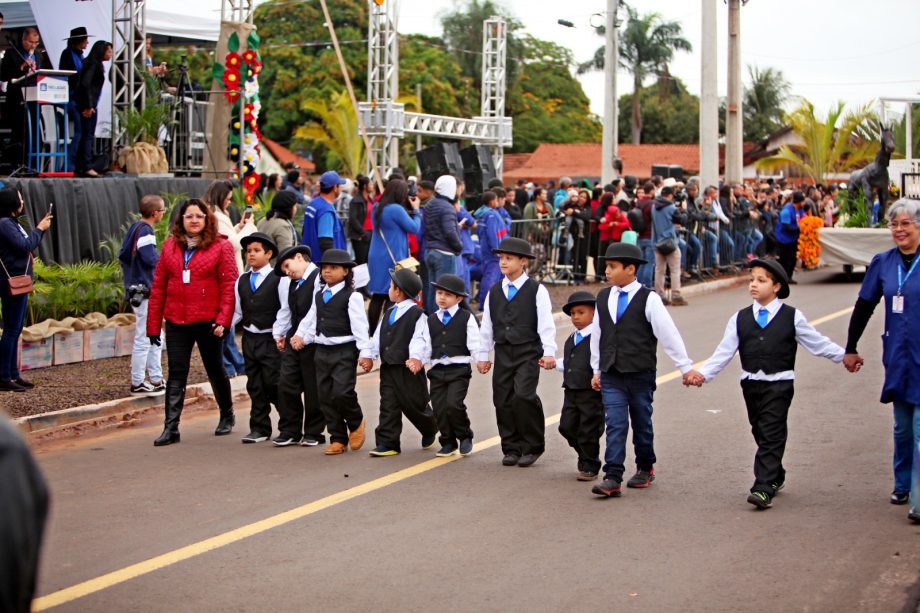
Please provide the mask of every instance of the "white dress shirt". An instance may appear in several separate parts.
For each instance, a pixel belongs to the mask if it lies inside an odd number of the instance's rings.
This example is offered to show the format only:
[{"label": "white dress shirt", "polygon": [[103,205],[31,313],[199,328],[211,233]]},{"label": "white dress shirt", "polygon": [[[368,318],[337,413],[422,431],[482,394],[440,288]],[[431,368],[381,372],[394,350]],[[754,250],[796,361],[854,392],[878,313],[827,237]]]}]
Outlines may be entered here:
[{"label": "white dress shirt", "polygon": [[[538,284],[536,296],[537,321],[537,330],[542,343],[544,356],[555,356],[557,348],[555,340],[556,331],[552,313],[552,304],[547,290],[542,284]],[[489,354],[494,348],[493,324],[491,319],[488,296],[484,299],[485,305],[481,323],[480,334],[479,361],[489,361]],[[512,282],[506,276],[502,278],[502,290],[507,298],[509,285],[514,285],[519,291],[529,277],[526,273],[522,273],[517,279]]]},{"label": "white dress shirt", "polygon": [[[269,275],[273,274],[273,267],[269,264],[257,270],[251,270],[250,274],[256,277],[255,280],[256,289],[258,289],[267,277]],[[242,319],[242,314],[241,303],[239,293],[239,281],[234,285],[235,299],[235,304],[232,322],[232,326],[236,326]],[[287,305],[287,292],[289,285],[289,279],[282,278],[277,290],[279,299],[282,305]],[[274,327],[266,329],[259,329],[251,324],[243,327],[245,331],[258,334],[267,334],[272,333]]]},{"label": "white dress shirt", "polygon": [[[476,357],[479,352],[480,342],[480,332],[475,316],[471,313],[466,325],[466,340],[467,348],[470,354],[469,356],[435,357],[431,355],[432,347],[429,341],[429,352],[424,361],[434,366],[443,365],[470,364]],[[452,319],[456,315],[460,308],[458,303],[448,309],[439,309],[436,313],[438,318],[443,321],[444,313],[449,313]],[[430,340],[430,329],[428,332]]]},{"label": "white dress shirt", "polygon": [[[801,311],[795,309],[794,323],[796,341],[813,355],[827,358],[836,363],[842,362],[845,353],[844,349],[819,332],[809,323]],[[706,381],[710,381],[727,366],[739,348],[739,341],[737,333],[737,312],[728,320],[722,340],[711,357],[707,360],[700,370]],[[751,373],[742,370],[741,379],[764,381],[795,380],[794,371],[790,370],[767,374],[762,371]],[[775,299],[765,306],[754,301],[752,308],[755,320],[761,307],[766,308],[768,312],[768,324],[778,312],[783,303],[779,299]]]},{"label": "white dress shirt", "polygon": [[[688,356],[684,343],[676,326],[658,294],[654,292],[650,292],[647,299],[645,311],[646,320],[651,324],[652,330],[665,352],[682,374],[689,372],[692,368],[693,362]],[[591,344],[591,368],[595,374],[600,374],[600,353],[601,331],[599,318],[601,309],[597,308],[595,312],[591,328],[590,340]],[[619,292],[626,292],[629,304],[641,287],[641,283],[635,280],[628,285],[621,287],[612,287],[608,298],[608,310],[611,318],[615,324],[617,320],[617,305]]]},{"label": "white dress shirt", "polygon": [[[288,298],[289,291],[282,300],[281,308],[276,318],[272,331],[274,340],[284,339],[291,328],[291,312]],[[309,262],[301,278],[304,282],[317,267],[311,262]],[[314,281],[313,287],[306,291],[310,291],[315,295],[321,284],[321,279],[318,273]],[[288,282],[286,287],[290,290],[290,279],[284,276],[281,283]]]},{"label": "white dress shirt", "polygon": [[[313,304],[307,314],[298,327],[295,335],[303,339],[304,345],[314,343],[318,345],[332,346],[355,342],[361,358],[371,357],[370,348],[370,341],[368,332],[369,324],[365,310],[363,296],[358,292],[353,292],[349,299],[348,308],[351,335],[336,337],[327,337],[317,331],[317,323],[316,306],[318,300],[323,300],[322,294],[315,296]],[[325,288],[332,292],[333,297],[340,291],[346,287],[344,281],[333,286]]]},{"label": "white dress shirt", "polygon": [[[427,322],[427,317],[422,314],[417,321],[409,345],[409,358],[425,362],[425,356],[430,355],[430,337]],[[379,359],[380,335],[383,323],[383,318],[389,319],[391,313],[394,308],[396,312],[394,323],[400,319],[411,308],[417,304],[411,299],[406,299],[384,312],[383,316],[370,342],[370,357],[375,360]]]},{"label": "white dress shirt", "polygon": [[[588,325],[584,329],[574,331],[570,336],[573,336],[577,333],[581,333],[582,339],[579,343],[590,342],[592,326]],[[556,357],[556,371],[564,373],[565,371],[564,362],[565,356],[560,357]]]}]

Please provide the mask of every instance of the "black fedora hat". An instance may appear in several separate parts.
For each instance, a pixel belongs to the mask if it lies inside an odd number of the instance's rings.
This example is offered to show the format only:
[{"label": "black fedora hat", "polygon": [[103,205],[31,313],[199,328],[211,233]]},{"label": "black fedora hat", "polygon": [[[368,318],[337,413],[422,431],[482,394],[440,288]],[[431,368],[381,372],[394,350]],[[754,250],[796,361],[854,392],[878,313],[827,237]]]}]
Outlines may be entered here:
[{"label": "black fedora hat", "polygon": [[437,282],[431,282],[430,285],[434,287],[454,294],[458,296],[465,297],[469,296],[466,290],[464,279],[456,275],[447,273],[438,277]]},{"label": "black fedora hat", "polygon": [[755,259],[750,262],[749,268],[760,267],[769,271],[775,281],[781,285],[781,287],[777,294],[778,298],[783,299],[787,298],[790,293],[789,279],[784,269],[777,261],[761,259]]},{"label": "black fedora hat", "polygon": [[75,39],[84,38],[89,38],[91,35],[88,34],[86,27],[80,26],[75,28],[71,29],[69,37],[62,39],[67,41]]},{"label": "black fedora hat", "polygon": [[262,243],[263,246],[268,248],[272,251],[273,255],[278,255],[278,249],[276,244],[269,235],[260,232],[255,232],[240,239],[241,248],[245,251],[249,244],[256,242]]},{"label": "black fedora hat", "polygon": [[418,275],[408,268],[402,268],[398,270],[390,269],[389,274],[396,287],[403,291],[409,299],[415,299],[421,292],[423,287],[421,279]]},{"label": "black fedora hat", "polygon": [[317,263],[320,265],[338,265],[346,267],[352,267],[356,266],[356,262],[352,258],[347,251],[340,249],[327,249],[323,254],[320,262]]},{"label": "black fedora hat", "polygon": [[507,237],[502,240],[497,248],[492,250],[494,254],[499,254],[503,253],[528,258],[534,258],[531,244],[522,238]]},{"label": "black fedora hat", "polygon": [[569,296],[568,301],[562,308],[563,312],[567,315],[570,315],[571,308],[578,305],[590,305],[594,307],[596,303],[596,299],[594,295],[587,291],[577,291]]},{"label": "black fedora hat", "polygon": [[310,261],[312,258],[311,248],[306,245],[295,245],[284,250],[277,258],[274,269],[274,273],[278,276],[286,276],[282,270],[282,266],[284,262],[299,253],[305,256]]},{"label": "black fedora hat", "polygon": [[627,243],[618,242],[610,244],[607,249],[605,254],[602,259],[619,261],[625,264],[634,264],[637,266],[648,263],[646,259],[642,257],[642,251],[638,246]]}]

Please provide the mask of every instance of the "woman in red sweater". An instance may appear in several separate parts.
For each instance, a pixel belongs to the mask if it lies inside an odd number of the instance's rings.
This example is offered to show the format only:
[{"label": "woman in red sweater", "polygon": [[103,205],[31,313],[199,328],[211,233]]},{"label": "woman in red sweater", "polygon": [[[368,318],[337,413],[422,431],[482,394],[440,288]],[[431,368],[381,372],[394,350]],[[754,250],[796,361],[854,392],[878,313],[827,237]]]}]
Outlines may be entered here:
[{"label": "woman in red sweater", "polygon": [[626,215],[614,203],[614,195],[610,192],[606,192],[602,197],[596,212],[595,217],[598,221],[600,237],[599,253],[606,253],[606,248],[612,243],[621,241],[623,231],[631,229]]},{"label": "woman in red sweater", "polygon": [[235,255],[230,242],[218,234],[218,223],[208,206],[198,199],[191,199],[182,205],[171,229],[171,236],[166,240],[154,274],[148,308],[147,333],[152,343],[159,344],[161,325],[165,317],[166,347],[169,374],[166,387],[164,432],[153,442],[156,447],[180,442],[178,427],[182,411],[192,349],[197,344],[220,411],[220,420],[214,435],[228,435],[235,423],[230,384],[222,364],[222,337],[230,326],[235,305],[234,288],[237,277]]}]

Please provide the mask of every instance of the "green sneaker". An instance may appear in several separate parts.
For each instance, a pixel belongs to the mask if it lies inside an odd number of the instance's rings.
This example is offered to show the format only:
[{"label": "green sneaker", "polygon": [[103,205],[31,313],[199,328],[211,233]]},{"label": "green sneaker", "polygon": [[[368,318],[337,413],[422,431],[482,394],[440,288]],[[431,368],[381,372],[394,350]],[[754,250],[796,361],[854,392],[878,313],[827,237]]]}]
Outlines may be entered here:
[{"label": "green sneaker", "polygon": [[767,493],[760,491],[756,491],[748,495],[747,502],[762,510],[772,507],[772,497]]}]

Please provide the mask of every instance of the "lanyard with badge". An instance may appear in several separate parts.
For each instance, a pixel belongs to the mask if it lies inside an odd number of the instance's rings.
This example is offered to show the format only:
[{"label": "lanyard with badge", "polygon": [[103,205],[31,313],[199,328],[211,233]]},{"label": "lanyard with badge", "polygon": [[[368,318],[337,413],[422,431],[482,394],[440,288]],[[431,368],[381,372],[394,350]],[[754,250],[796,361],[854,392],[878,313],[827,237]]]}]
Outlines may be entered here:
[{"label": "lanyard with badge", "polygon": [[915,256],[909,271],[902,277],[902,267],[899,262],[897,269],[898,273],[898,285],[897,294],[892,299],[892,313],[899,314],[904,313],[904,297],[902,294],[902,290],[904,285],[917,266],[918,258]]},{"label": "lanyard with badge", "polygon": [[196,249],[192,247],[192,249],[183,250],[183,258],[184,262],[183,264],[182,279],[184,284],[190,284],[190,273],[189,264],[192,257],[194,256]]}]

